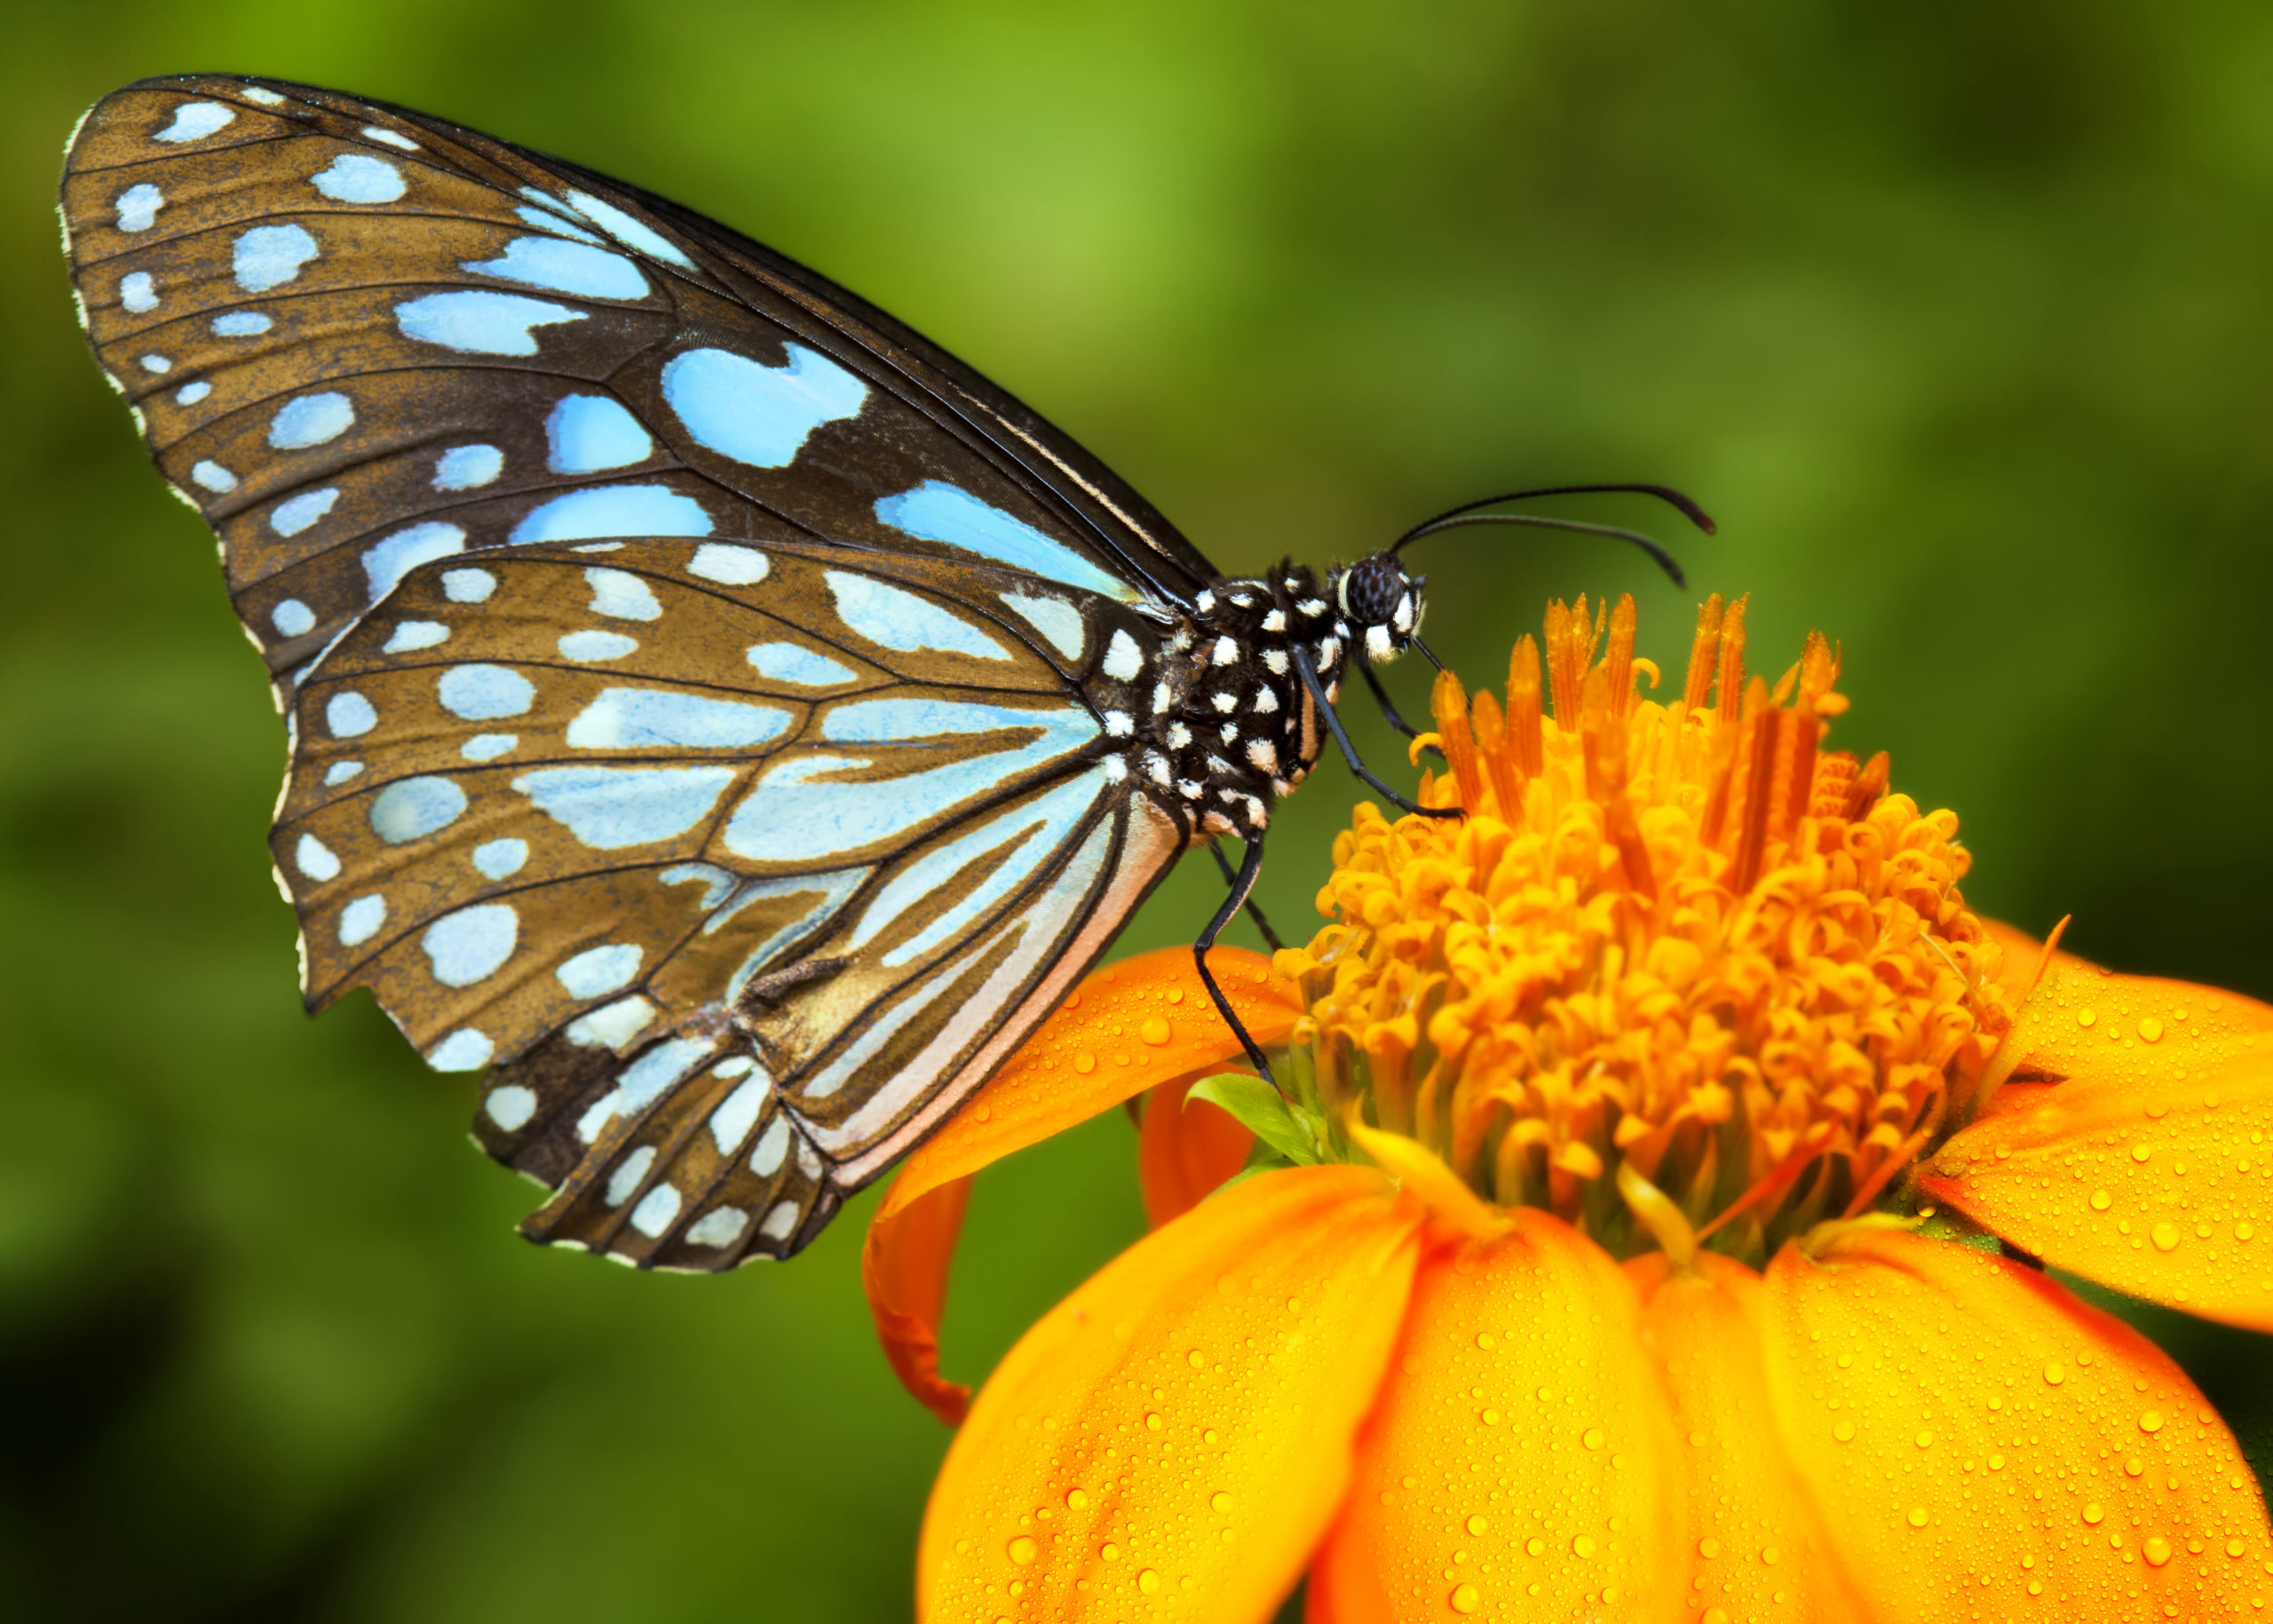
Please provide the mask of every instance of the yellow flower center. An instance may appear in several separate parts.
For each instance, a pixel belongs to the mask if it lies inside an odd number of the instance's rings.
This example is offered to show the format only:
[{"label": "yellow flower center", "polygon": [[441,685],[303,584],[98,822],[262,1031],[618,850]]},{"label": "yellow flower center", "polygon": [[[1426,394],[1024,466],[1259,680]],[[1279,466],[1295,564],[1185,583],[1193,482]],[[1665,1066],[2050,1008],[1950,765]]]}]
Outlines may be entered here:
[{"label": "yellow flower center", "polygon": [[1823,749],[1830,719],[1844,712],[1836,652],[1818,635],[1774,686],[1745,673],[1744,599],[1723,610],[1717,596],[1702,607],[1683,694],[1664,703],[1641,696],[1632,600],[1604,613],[1551,605],[1544,638],[1550,714],[1542,714],[1540,649],[1529,635],[1514,650],[1505,705],[1440,674],[1433,700],[1438,745],[1448,770],[1423,779],[1422,804],[1464,808],[1462,820],[1384,819],[1371,804],[1358,806],[1319,905],[1334,922],[1279,962],[1303,986],[1310,1015],[1294,1038],[1327,1105],[1422,1142],[1488,1201],[1548,1208],[1621,1255],[1697,1243],[1755,1258],[1820,1220],[1857,1216],[1900,1200],[1905,1170],[1963,1123],[2011,1012],[1996,945],[1957,890],[1970,864],[1953,817],[1888,791],[1888,761]]}]

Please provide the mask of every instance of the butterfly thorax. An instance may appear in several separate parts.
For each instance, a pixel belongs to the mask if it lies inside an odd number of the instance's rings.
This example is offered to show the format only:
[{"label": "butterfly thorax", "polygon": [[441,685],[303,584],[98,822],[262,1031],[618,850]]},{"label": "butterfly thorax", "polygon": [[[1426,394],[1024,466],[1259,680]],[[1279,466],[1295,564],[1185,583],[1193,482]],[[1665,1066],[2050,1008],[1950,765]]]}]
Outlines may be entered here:
[{"label": "butterfly thorax", "polygon": [[1264,576],[1220,581],[1196,596],[1192,611],[1165,638],[1139,734],[1141,775],[1156,797],[1174,807],[1196,841],[1230,833],[1247,837],[1264,831],[1275,802],[1300,785],[1316,763],[1325,734],[1313,701],[1295,666],[1297,652],[1315,673],[1329,701],[1337,698],[1353,649],[1362,646],[1377,661],[1399,654],[1418,625],[1421,582],[1407,578],[1393,560],[1368,559],[1355,566],[1335,568],[1322,581],[1311,567],[1286,562]]}]

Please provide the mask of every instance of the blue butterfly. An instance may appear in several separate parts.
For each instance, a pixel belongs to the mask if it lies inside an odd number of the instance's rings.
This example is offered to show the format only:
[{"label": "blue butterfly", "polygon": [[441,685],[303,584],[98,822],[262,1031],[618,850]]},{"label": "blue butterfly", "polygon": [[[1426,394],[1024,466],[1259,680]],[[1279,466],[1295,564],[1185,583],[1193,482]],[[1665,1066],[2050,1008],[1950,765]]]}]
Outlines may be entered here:
[{"label": "blue butterfly", "polygon": [[[280,882],[299,915],[308,1006],[367,986],[434,1067],[487,1073],[475,1129],[486,1149],[554,1191],[523,1232],[640,1264],[704,1271],[790,1253],[965,1100],[1073,985],[1184,850],[1234,836],[1245,856],[1196,951],[1208,988],[1205,952],[1253,888],[1272,809],[1313,767],[1328,736],[1377,792],[1418,811],[1358,762],[1333,710],[1346,675],[1398,656],[1418,638],[1425,586],[1389,551],[1321,574],[1303,566],[1227,581],[1142,498],[1031,410],[907,329],[799,265],[676,205],[579,168],[408,110],[282,82],[202,75],[143,81],[100,101],[71,139],[62,210],[83,324],[163,474],[218,531],[229,591],[291,726],[291,764],[271,841]],[[1403,537],[1462,522],[1558,523],[1465,506]]]}]

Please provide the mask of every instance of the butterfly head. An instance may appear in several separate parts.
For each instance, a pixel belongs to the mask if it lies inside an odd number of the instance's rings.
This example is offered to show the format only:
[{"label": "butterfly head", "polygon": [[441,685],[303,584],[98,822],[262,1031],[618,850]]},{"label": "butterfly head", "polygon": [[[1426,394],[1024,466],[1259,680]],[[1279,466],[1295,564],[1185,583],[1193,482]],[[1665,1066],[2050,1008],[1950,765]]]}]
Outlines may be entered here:
[{"label": "butterfly head", "polygon": [[1372,662],[1382,663],[1401,655],[1417,634],[1424,611],[1425,576],[1408,575],[1398,558],[1388,552],[1379,552],[1335,571],[1329,583],[1339,608]]}]

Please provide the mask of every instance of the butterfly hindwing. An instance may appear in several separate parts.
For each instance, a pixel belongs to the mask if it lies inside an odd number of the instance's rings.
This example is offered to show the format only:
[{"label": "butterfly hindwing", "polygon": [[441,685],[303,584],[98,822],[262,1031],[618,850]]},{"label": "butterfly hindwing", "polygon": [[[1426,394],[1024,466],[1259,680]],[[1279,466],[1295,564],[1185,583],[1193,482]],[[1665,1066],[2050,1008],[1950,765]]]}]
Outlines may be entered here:
[{"label": "butterfly hindwing", "polygon": [[278,867],[301,915],[311,1006],[367,985],[434,1066],[492,1066],[477,1130],[493,1153],[558,1188],[535,1231],[647,1262],[701,1268],[791,1247],[968,1092],[1093,959],[1182,845],[1180,831],[1121,781],[1122,762],[1079,689],[1135,614],[1120,604],[1002,572],[814,546],[656,539],[499,548],[420,564],[325,657],[293,699],[294,763],[272,840]]},{"label": "butterfly hindwing", "polygon": [[733,540],[791,531],[844,545],[990,561],[1128,602],[1178,600],[1208,577],[1206,561],[1127,488],[1032,414],[946,354],[804,268],[674,205],[438,120],[302,86],[208,75],[143,82],[99,103],[72,142],[62,207],[83,312],[101,362],[132,403],[161,470],[216,525],[239,614],[280,676],[305,665],[417,561],[496,543],[671,535]]}]

